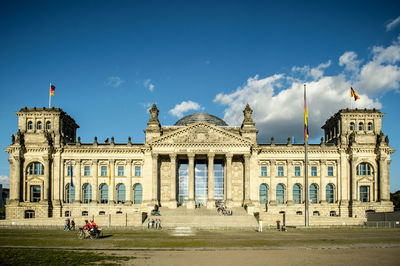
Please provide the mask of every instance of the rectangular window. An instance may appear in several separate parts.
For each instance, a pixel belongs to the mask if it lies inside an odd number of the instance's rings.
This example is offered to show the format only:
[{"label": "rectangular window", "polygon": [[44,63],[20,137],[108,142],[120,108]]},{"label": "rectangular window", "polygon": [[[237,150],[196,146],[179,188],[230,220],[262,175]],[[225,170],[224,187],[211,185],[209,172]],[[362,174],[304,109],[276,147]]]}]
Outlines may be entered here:
[{"label": "rectangular window", "polygon": [[124,166],[118,166],[118,176],[124,176]]},{"label": "rectangular window", "polygon": [[333,166],[328,166],[328,176],[333,176]]},{"label": "rectangular window", "polygon": [[265,166],[261,167],[261,176],[267,176],[267,168],[268,167]]},{"label": "rectangular window", "polygon": [[33,185],[35,186],[31,186],[31,202],[39,202],[41,198],[41,187],[37,185]]},{"label": "rectangular window", "polygon": [[279,166],[278,169],[278,176],[284,176],[284,167],[283,166]]},{"label": "rectangular window", "polygon": [[68,165],[68,176],[72,176],[71,175],[73,176],[73,166],[72,165]]},{"label": "rectangular window", "polygon": [[370,201],[369,196],[369,186],[360,186],[360,201],[363,202],[368,202]]},{"label": "rectangular window", "polygon": [[107,166],[101,166],[101,176],[107,176]]},{"label": "rectangular window", "polygon": [[295,176],[300,176],[300,166],[295,166]]},{"label": "rectangular window", "polygon": [[141,176],[141,167],[139,166],[135,166],[135,176]]},{"label": "rectangular window", "polygon": [[311,167],[311,176],[317,176],[317,168],[318,167],[315,166]]},{"label": "rectangular window", "polygon": [[90,166],[84,166],[84,176],[90,176]]}]

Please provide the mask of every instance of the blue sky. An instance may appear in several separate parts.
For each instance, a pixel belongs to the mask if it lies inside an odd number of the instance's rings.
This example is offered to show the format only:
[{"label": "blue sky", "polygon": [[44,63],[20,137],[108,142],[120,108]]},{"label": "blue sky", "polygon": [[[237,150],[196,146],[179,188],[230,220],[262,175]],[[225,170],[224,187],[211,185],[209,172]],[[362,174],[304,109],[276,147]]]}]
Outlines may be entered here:
[{"label": "blue sky", "polygon": [[[11,143],[11,135],[17,131],[17,116],[13,113],[23,107],[48,106],[49,81],[55,82],[56,90],[52,103],[70,114],[82,128],[77,131],[83,142],[92,142],[95,135],[101,140],[114,135],[116,142],[126,142],[129,135],[136,142],[143,142],[149,107],[155,101],[160,111],[160,120],[163,125],[172,125],[182,116],[198,111],[210,113],[222,118],[232,125],[240,124],[245,103],[249,103],[253,109],[260,142],[269,142],[271,135],[280,142],[293,135],[299,141],[302,137],[302,107],[301,86],[306,81],[308,88],[311,142],[319,142],[323,122],[341,108],[349,107],[349,86],[353,86],[361,98],[352,107],[365,108],[379,107],[386,115],[383,121],[383,132],[389,136],[390,146],[399,151],[400,141],[397,133],[400,129],[396,118],[399,114],[400,50],[400,4],[395,1],[150,1],[2,1],[0,11],[0,104],[2,129],[0,133],[0,146],[3,150]],[[391,191],[400,190],[400,176],[399,153],[393,153],[391,167]],[[6,185],[9,172],[8,155],[3,151],[0,155],[0,181]]]}]

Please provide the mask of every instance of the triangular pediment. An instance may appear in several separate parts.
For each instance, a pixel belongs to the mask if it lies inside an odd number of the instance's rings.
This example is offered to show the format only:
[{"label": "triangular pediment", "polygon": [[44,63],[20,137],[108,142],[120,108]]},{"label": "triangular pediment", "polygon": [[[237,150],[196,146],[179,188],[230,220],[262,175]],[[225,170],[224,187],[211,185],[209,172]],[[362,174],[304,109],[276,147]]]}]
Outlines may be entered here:
[{"label": "triangular pediment", "polygon": [[250,145],[252,144],[251,140],[245,138],[237,134],[230,132],[229,131],[217,126],[201,121],[176,130],[172,132],[157,138],[153,139],[150,144],[154,145],[161,144],[171,145],[174,144],[230,144]]}]

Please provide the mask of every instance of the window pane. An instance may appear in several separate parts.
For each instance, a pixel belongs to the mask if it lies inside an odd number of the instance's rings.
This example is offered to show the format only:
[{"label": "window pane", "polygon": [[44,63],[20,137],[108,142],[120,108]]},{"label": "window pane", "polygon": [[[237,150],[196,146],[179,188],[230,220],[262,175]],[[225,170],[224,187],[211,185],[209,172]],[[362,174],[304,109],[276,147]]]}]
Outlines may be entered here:
[{"label": "window pane", "polygon": [[284,176],[284,170],[283,166],[279,166],[278,169],[278,176]]},{"label": "window pane", "polygon": [[313,183],[310,187],[310,199],[311,203],[317,203],[318,199],[318,190],[316,185],[314,184]]},{"label": "window pane", "polygon": [[134,187],[134,204],[141,204],[142,202],[142,185],[140,184],[136,184]]},{"label": "window pane", "polygon": [[41,198],[41,187],[36,185],[35,186],[31,186],[31,202],[39,202]]},{"label": "window pane", "polygon": [[264,204],[268,202],[268,190],[266,185],[265,184],[261,184],[260,187],[259,196],[260,204]]},{"label": "window pane", "polygon": [[102,184],[100,188],[100,202],[103,203],[108,203],[108,185],[106,184]]},{"label": "window pane", "polygon": [[301,203],[301,189],[300,185],[296,184],[295,184],[293,188],[293,199],[294,203],[299,204]]},{"label": "window pane", "polygon": [[276,200],[278,204],[283,204],[285,200],[284,193],[285,195],[285,190],[283,185],[282,184],[278,184],[280,185],[277,185],[276,192]]},{"label": "window pane", "polygon": [[107,176],[107,166],[101,166],[101,176]]},{"label": "window pane", "polygon": [[267,167],[263,166],[262,168],[261,166],[261,176],[267,176]]},{"label": "window pane", "polygon": [[215,160],[214,163],[214,200],[219,201],[223,201],[224,199],[224,168],[223,161],[221,160]]},{"label": "window pane", "polygon": [[328,168],[328,176],[333,176],[333,168],[334,167],[330,166]]},{"label": "window pane", "polygon": [[328,184],[326,187],[326,201],[329,203],[333,203],[334,201],[334,191],[333,186],[332,184]]},{"label": "window pane", "polygon": [[124,166],[118,166],[118,176],[124,176]]},{"label": "window pane", "polygon": [[317,176],[317,167],[313,166],[312,168],[311,166],[311,176]]},{"label": "window pane", "polygon": [[91,202],[92,198],[92,188],[90,184],[84,184],[83,189],[83,199],[84,203],[86,203]]},{"label": "window pane", "polygon": [[369,199],[369,186],[360,186],[360,201],[363,202],[367,202],[371,201]]},{"label": "window pane", "polygon": [[135,166],[135,176],[141,176],[141,167],[139,166]]},{"label": "window pane", "polygon": [[300,176],[300,166],[295,166],[295,176]]},{"label": "window pane", "polygon": [[119,184],[117,188],[117,203],[125,203],[125,193],[126,195],[125,189],[125,185],[123,184]]}]

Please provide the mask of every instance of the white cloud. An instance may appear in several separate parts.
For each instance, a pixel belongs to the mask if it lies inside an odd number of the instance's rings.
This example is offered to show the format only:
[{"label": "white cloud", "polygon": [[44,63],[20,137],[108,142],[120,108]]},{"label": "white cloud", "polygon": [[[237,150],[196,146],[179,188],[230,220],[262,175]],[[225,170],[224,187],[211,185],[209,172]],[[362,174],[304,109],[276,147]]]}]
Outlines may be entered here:
[{"label": "white cloud", "polygon": [[125,81],[123,80],[118,76],[112,76],[108,77],[104,83],[107,86],[116,88],[117,87],[121,86]]},{"label": "white cloud", "polygon": [[2,186],[5,187],[9,188],[10,183],[9,182],[9,178],[8,176],[0,175],[0,184],[4,185]]},{"label": "white cloud", "polygon": [[389,31],[396,27],[400,22],[400,16],[390,22],[386,25],[386,31]]},{"label": "white cloud", "polygon": [[184,113],[189,111],[192,110],[196,111],[197,110],[204,110],[204,107],[202,107],[197,103],[190,100],[188,101],[183,101],[179,104],[176,104],[174,108],[170,110],[169,109],[169,113],[180,118],[182,117]]},{"label": "white cloud", "polygon": [[151,79],[148,79],[143,82],[143,86],[150,90],[152,92],[153,92],[155,87],[154,84],[151,83]]},{"label": "white cloud", "polygon": [[[240,125],[243,120],[243,109],[248,102],[253,111],[253,117],[260,132],[259,137],[261,142],[268,142],[271,136],[280,141],[285,141],[288,137],[293,136],[297,139],[303,139],[303,83],[307,83],[307,99],[311,138],[318,139],[322,134],[321,127],[328,118],[342,108],[381,108],[382,106],[378,99],[374,98],[379,93],[384,93],[390,90],[397,90],[400,86],[400,69],[398,65],[400,61],[400,46],[398,41],[387,47],[375,47],[371,48],[372,58],[364,64],[357,58],[357,54],[353,52],[346,52],[339,59],[339,64],[342,68],[341,72],[336,75],[325,75],[324,70],[330,66],[330,61],[321,64],[313,68],[309,66],[299,67],[293,67],[290,74],[276,74],[262,79],[257,75],[248,79],[245,85],[239,87],[231,93],[218,93],[213,101],[226,106],[224,113],[224,120],[231,125]],[[351,102],[349,89],[353,85],[361,100]]]}]

